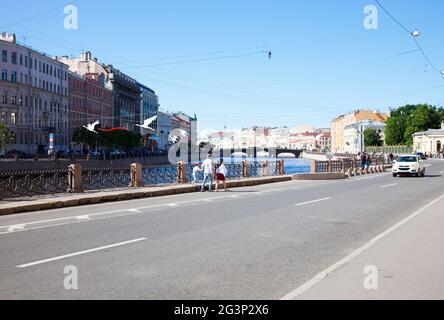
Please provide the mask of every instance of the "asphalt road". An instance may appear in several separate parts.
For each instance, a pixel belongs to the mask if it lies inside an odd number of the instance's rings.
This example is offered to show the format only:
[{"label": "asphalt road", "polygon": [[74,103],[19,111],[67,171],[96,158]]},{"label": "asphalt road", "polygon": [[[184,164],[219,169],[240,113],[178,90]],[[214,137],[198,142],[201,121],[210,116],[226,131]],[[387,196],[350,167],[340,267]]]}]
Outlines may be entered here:
[{"label": "asphalt road", "polygon": [[[0,217],[0,299],[281,299],[319,273],[356,250],[372,239],[440,196],[444,193],[444,162],[430,161],[426,178],[394,178],[389,174],[379,174],[342,181],[320,182],[292,182],[238,189],[228,193],[200,193],[114,203]],[[75,266],[78,271],[78,290],[65,290],[65,266]]]}]

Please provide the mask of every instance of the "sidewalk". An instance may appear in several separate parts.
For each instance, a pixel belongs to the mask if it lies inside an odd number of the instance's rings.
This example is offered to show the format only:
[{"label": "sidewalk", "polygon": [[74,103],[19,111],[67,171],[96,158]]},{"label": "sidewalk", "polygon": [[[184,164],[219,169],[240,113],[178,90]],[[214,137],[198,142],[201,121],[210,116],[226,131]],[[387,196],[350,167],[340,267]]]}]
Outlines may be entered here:
[{"label": "sidewalk", "polygon": [[[322,274],[317,279],[324,278],[320,282],[314,281],[299,291],[300,295],[291,298],[302,300],[390,300],[399,299],[403,300],[444,299],[444,196],[436,202],[411,216],[393,229],[382,235],[379,242],[360,253],[356,256],[347,258],[337,265],[343,265],[335,271]],[[364,274],[364,269],[369,266],[376,267],[377,290],[365,290],[364,283],[369,274]]]},{"label": "sidewalk", "polygon": [[[21,198],[16,201],[3,201],[7,203],[0,203],[0,216],[26,212],[31,212],[45,210],[55,209],[108,202],[119,201],[123,201],[180,194],[197,192],[200,191],[200,186],[195,186],[188,184],[177,185],[162,187],[153,187],[130,189],[115,191],[102,191],[77,194],[66,194],[48,195],[43,198],[36,199],[30,198],[29,200]],[[239,180],[227,181],[228,188],[234,188],[254,186],[273,183],[291,181],[292,177],[288,175],[282,176],[263,177],[255,178],[248,178]]]}]

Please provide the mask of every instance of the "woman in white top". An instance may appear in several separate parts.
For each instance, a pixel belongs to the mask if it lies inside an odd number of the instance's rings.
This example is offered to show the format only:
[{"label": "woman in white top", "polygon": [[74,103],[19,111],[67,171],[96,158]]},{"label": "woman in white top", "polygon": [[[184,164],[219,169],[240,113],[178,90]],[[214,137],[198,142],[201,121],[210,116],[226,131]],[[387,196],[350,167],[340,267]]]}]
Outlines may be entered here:
[{"label": "woman in white top", "polygon": [[226,193],[228,190],[226,181],[226,177],[228,173],[223,161],[222,159],[221,161],[217,168],[216,175],[216,192],[218,192],[219,184],[222,183],[223,183],[225,191]]}]

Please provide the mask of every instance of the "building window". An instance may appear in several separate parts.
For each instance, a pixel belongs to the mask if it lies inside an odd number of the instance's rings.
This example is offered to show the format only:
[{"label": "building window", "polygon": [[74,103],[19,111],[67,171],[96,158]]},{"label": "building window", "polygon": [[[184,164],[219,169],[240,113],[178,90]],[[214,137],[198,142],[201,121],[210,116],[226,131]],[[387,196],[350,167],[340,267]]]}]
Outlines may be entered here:
[{"label": "building window", "polygon": [[25,66],[28,67],[28,56],[25,56]]},{"label": "building window", "polygon": [[7,113],[3,111],[2,113],[1,111],[1,121],[2,123],[6,123],[6,121]]},{"label": "building window", "polygon": [[21,53],[20,56],[19,61],[20,65],[23,65],[23,56]]},{"label": "building window", "polygon": [[3,69],[2,70],[2,81],[7,81],[8,79],[8,75],[7,70]]},{"label": "building window", "polygon": [[17,64],[17,54],[16,52],[12,52],[11,59],[12,60],[12,64]]},{"label": "building window", "polygon": [[11,121],[11,124],[15,125],[16,123],[16,113],[12,112],[14,113],[11,113],[11,119],[10,117]]},{"label": "building window", "polygon": [[5,93],[3,94],[1,99],[2,103],[6,104],[7,102],[7,94]]},{"label": "building window", "polygon": [[2,50],[2,62],[7,62],[7,51],[6,50]]},{"label": "building window", "polygon": [[14,71],[12,71],[11,74],[11,82],[17,82],[17,73]]}]

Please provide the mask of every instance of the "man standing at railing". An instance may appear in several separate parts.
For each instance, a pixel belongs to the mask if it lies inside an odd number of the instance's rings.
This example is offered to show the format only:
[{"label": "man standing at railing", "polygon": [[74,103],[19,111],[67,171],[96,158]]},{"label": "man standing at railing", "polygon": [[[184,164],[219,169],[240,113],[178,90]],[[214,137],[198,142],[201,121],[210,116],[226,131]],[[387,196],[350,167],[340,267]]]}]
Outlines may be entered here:
[{"label": "man standing at railing", "polygon": [[208,181],[209,185],[209,192],[212,192],[213,178],[213,167],[212,154],[209,154],[207,159],[203,162],[202,167],[204,174],[204,179],[202,185],[201,192],[204,192],[205,190],[205,186]]}]

